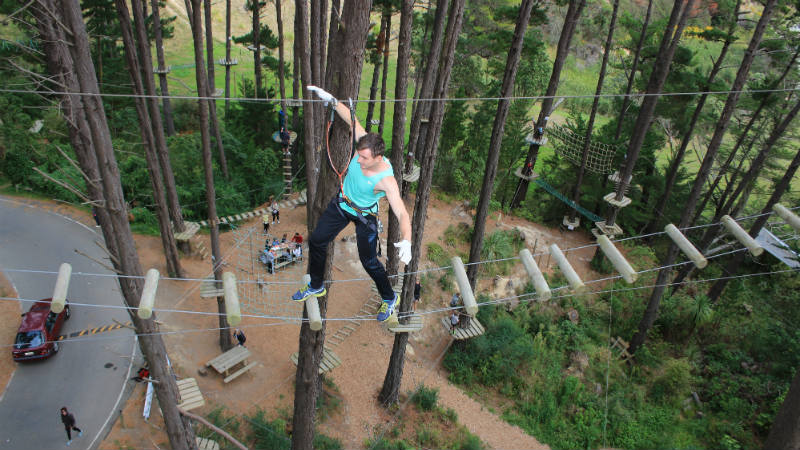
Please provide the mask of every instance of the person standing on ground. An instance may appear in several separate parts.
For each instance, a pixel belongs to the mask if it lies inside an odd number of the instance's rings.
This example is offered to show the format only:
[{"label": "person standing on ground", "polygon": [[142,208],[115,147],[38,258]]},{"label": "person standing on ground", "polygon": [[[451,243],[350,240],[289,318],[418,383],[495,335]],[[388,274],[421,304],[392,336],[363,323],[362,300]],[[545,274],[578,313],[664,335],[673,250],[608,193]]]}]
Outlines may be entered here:
[{"label": "person standing on ground", "polygon": [[421,293],[421,285],[419,279],[415,279],[415,283],[413,296],[412,309],[415,313],[416,310],[416,306],[420,299]]},{"label": "person standing on ground", "polygon": [[271,204],[272,222],[273,224],[277,221],[278,224],[280,224],[278,203],[275,201],[273,196],[271,196],[270,199]]},{"label": "person standing on ground", "polygon": [[246,337],[242,330],[238,328],[237,328],[234,333],[234,337],[235,337],[238,343],[238,345],[243,347],[246,345],[244,345],[246,341]]},{"label": "person standing on ground", "polygon": [[384,156],[385,145],[382,138],[374,133],[367,133],[354,117],[348,107],[340,103],[329,93],[315,86],[307,87],[326,102],[331,104],[341,119],[351,127],[356,144],[341,184],[340,191],[330,202],[309,238],[309,249],[310,257],[309,268],[311,282],[292,296],[293,301],[303,302],[312,296],[319,297],[326,295],[323,277],[328,244],[351,222],[355,223],[359,257],[364,268],[374,281],[383,301],[378,311],[377,320],[383,322],[389,319],[397,304],[397,297],[389,281],[384,267],[377,258],[378,230],[377,221],[378,201],[385,196],[392,211],[399,221],[403,240],[394,244],[399,250],[399,258],[405,265],[411,261],[411,221],[400,194],[391,164]]},{"label": "person standing on ground", "polygon": [[264,234],[267,235],[269,234],[270,223],[269,216],[265,213],[262,217],[262,219]]},{"label": "person standing on ground", "polygon": [[70,447],[72,440],[71,435],[71,431],[74,430],[78,432],[78,436],[82,436],[82,430],[75,426],[76,422],[75,418],[72,414],[68,412],[67,407],[61,407],[60,412],[61,420],[65,428],[67,435],[68,439],[66,445]]}]

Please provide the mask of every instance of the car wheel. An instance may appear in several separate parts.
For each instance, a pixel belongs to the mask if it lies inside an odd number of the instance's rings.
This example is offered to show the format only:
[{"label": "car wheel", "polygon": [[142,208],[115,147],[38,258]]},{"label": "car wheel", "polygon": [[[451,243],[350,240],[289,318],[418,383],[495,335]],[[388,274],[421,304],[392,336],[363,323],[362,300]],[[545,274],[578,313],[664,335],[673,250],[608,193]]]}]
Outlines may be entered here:
[{"label": "car wheel", "polygon": [[57,342],[56,341],[53,345],[53,353],[58,353],[59,349],[59,343]]},{"label": "car wheel", "polygon": [[71,312],[69,306],[66,306],[65,309],[65,320],[68,320],[71,316]]}]

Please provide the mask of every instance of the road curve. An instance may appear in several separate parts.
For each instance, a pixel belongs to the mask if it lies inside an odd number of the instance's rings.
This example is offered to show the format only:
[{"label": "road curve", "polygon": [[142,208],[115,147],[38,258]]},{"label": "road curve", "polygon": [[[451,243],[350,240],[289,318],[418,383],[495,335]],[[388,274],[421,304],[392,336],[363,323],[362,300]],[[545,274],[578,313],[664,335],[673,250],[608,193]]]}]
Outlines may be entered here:
[{"label": "road curve", "polygon": [[[66,448],[66,434],[59,418],[59,408],[66,405],[77,419],[77,426],[83,430],[83,437],[73,437],[72,449],[96,449],[106,432],[114,412],[122,408],[121,403],[136,343],[132,330],[123,328],[104,333],[69,339],[62,343],[59,353],[45,361],[19,364],[0,401],[0,449],[30,450]],[[51,297],[56,278],[54,274],[14,272],[9,269],[57,271],[62,262],[71,263],[73,272],[68,292],[73,317],[65,323],[62,334],[113,324],[114,319],[124,322],[129,318],[124,310],[88,305],[106,305],[118,307],[124,304],[118,284],[113,277],[83,276],[79,272],[113,274],[98,261],[109,267],[108,257],[97,243],[103,243],[102,234],[66,216],[33,206],[28,202],[0,196],[0,269],[16,288],[20,299],[36,300]],[[10,343],[1,343],[0,351],[10,351]],[[30,303],[22,302],[22,310],[28,310]]]}]

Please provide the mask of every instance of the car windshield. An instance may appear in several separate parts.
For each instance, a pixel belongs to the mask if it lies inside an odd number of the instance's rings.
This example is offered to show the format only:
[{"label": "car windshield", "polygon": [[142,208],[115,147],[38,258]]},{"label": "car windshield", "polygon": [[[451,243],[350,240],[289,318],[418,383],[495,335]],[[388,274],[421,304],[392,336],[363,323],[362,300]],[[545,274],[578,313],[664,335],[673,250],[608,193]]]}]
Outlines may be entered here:
[{"label": "car windshield", "polygon": [[38,347],[44,343],[44,338],[41,331],[30,331],[26,332],[21,332],[17,334],[15,341],[14,347],[17,349],[21,349],[34,347]]}]

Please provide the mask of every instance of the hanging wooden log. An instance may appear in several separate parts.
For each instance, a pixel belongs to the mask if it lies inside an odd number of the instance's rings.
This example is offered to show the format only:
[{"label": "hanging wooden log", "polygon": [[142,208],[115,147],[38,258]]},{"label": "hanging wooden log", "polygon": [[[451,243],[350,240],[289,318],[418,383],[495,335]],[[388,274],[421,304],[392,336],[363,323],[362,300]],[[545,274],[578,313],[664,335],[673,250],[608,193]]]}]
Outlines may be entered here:
[{"label": "hanging wooden log", "polygon": [[137,313],[138,317],[142,319],[147,319],[151,317],[154,305],[156,292],[160,274],[157,269],[151,268],[146,274],[145,281],[141,296]]},{"label": "hanging wooden log", "polygon": [[574,269],[568,261],[563,253],[556,244],[551,244],[549,248],[551,256],[555,259],[561,271],[565,276],[570,286],[574,292],[579,293],[585,292],[586,287]]},{"label": "hanging wooden log", "polygon": [[796,231],[800,232],[800,218],[786,207],[780,204],[775,204],[772,209]]},{"label": "hanging wooden log", "polygon": [[478,308],[469,280],[467,276],[463,262],[460,257],[455,256],[450,260],[456,277],[456,281],[460,292],[465,310],[469,315],[474,316],[477,314]]},{"label": "hanging wooden log", "polygon": [[551,298],[551,291],[543,275],[530,251],[526,247],[526,249],[521,250],[519,254],[526,271],[533,284],[537,294],[539,301],[545,301]]},{"label": "hanging wooden log", "polygon": [[241,321],[241,315],[239,302],[238,289],[235,275],[230,272],[224,272],[222,277],[226,311],[228,323],[232,326],[237,326]]},{"label": "hanging wooden log", "polygon": [[64,309],[66,302],[68,288],[72,270],[70,263],[63,263],[60,265],[50,307],[51,311],[58,314]]},{"label": "hanging wooden log", "polygon": [[701,253],[681,232],[674,224],[668,224],[665,228],[665,232],[689,259],[694,262],[697,268],[701,269],[706,267],[708,263],[706,258]]},{"label": "hanging wooden log", "polygon": [[634,283],[638,277],[637,273],[607,236],[601,235],[598,238],[598,244],[605,255],[612,263],[615,268],[622,276],[625,281],[629,284]]},{"label": "hanging wooden log", "polygon": [[724,215],[721,219],[723,226],[741,243],[748,249],[753,256],[758,256],[762,254],[764,250],[762,246],[743,229],[733,218],[728,215]]}]

